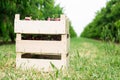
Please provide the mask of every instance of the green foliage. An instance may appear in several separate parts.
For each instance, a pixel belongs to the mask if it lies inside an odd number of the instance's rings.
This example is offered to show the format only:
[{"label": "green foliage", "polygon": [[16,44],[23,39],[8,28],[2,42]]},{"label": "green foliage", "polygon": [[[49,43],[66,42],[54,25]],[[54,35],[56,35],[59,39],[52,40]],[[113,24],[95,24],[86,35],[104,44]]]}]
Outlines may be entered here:
[{"label": "green foliage", "polygon": [[56,5],[53,4],[55,4],[54,0],[43,0],[43,2],[40,9],[41,9],[42,14],[43,12],[44,19],[47,19],[49,17],[53,18],[60,17],[60,14],[64,13],[62,11],[62,7],[61,9],[59,5],[54,6]]},{"label": "green foliage", "polygon": [[39,15],[39,11],[37,6],[36,5],[37,0],[34,0],[34,4],[33,2],[32,4],[33,0],[11,0],[13,1],[9,0],[7,0],[3,1],[5,0],[0,0],[0,26],[1,24],[0,29],[0,35],[1,33],[0,37],[2,37],[2,40],[5,42],[10,40],[10,38],[13,43],[14,41],[15,36],[14,31],[14,24],[13,26],[14,22],[14,15],[17,13],[23,14],[22,17],[23,17],[30,14],[31,15],[32,13],[32,15],[34,14],[33,18],[34,17],[40,16]]},{"label": "green foliage", "polygon": [[108,41],[120,42],[120,36],[119,38],[120,32],[120,15],[119,17],[120,11],[120,0],[111,0],[107,2],[106,7],[102,8],[101,10],[97,12],[95,19],[89,24],[88,24],[82,33],[81,36],[84,37],[96,39],[100,39]]},{"label": "green foliage", "polygon": [[71,38],[77,37],[77,35],[74,29],[73,28],[73,27],[70,21],[69,22],[69,27],[70,25],[69,29],[70,37]]},{"label": "green foliage", "polygon": [[77,37],[77,35],[75,31],[71,25],[70,26],[70,37],[72,38]]},{"label": "green foliage", "polygon": [[60,17],[60,13],[61,14],[63,13],[63,9],[58,5],[55,5],[55,4],[54,0],[11,0],[13,1],[9,0],[0,0],[0,40],[2,40],[4,42],[10,41],[10,39],[13,43],[15,39],[14,28],[14,15],[17,13],[21,14],[21,19],[24,19],[24,17],[29,16],[31,16],[33,20],[34,19],[47,19],[49,17],[53,18]]}]

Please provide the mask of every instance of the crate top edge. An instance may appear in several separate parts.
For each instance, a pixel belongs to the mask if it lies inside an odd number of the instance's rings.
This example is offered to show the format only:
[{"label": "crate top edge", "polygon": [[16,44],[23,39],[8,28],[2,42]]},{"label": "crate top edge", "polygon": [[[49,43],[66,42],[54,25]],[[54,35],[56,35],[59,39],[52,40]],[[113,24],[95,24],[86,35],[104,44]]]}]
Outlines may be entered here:
[{"label": "crate top edge", "polygon": [[[62,14],[61,14],[59,18],[50,18],[50,19],[54,19],[53,20],[49,20],[49,17],[48,16],[48,20],[43,20],[35,19],[37,20],[32,20],[31,17],[25,17],[25,19],[20,19],[20,14],[15,14],[15,19],[13,20],[18,21],[18,20],[23,21],[47,21],[45,22],[49,21],[52,22],[56,22],[60,21],[58,22],[65,20],[69,20],[66,15]],[[26,20],[26,18],[27,18],[27,19]]]}]

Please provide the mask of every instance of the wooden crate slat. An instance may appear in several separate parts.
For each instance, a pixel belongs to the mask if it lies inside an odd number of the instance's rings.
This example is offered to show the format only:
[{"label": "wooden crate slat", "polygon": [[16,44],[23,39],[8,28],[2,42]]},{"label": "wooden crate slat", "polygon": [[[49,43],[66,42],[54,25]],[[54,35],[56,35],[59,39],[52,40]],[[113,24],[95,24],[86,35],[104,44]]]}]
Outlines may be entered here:
[{"label": "wooden crate slat", "polygon": [[66,42],[58,41],[42,41],[28,40],[18,40],[20,41],[16,41],[16,52],[31,53],[40,53],[38,54],[45,53],[57,53],[55,54],[67,53],[68,51],[67,50],[67,46],[66,48],[67,44]]},{"label": "wooden crate slat", "polygon": [[37,34],[67,34],[67,30],[65,29],[67,29],[65,25],[64,21],[31,21],[19,20],[15,22],[15,33],[22,33]]}]

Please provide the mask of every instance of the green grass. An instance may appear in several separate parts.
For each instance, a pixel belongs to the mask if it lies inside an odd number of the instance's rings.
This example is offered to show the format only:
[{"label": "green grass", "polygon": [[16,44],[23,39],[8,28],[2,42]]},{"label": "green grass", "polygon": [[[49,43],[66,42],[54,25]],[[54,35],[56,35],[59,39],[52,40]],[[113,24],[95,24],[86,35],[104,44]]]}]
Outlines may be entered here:
[{"label": "green grass", "polygon": [[16,58],[15,49],[15,44],[3,45],[0,46],[0,79],[3,80],[38,80],[36,79],[43,80],[120,80],[120,45],[118,44],[114,44],[110,42],[103,42],[89,39],[81,38],[73,38],[71,39],[70,56],[69,67],[68,71],[61,72],[63,71],[59,70],[55,70],[54,72],[48,73],[39,72],[32,70],[25,71],[19,70],[15,68],[15,56]]}]

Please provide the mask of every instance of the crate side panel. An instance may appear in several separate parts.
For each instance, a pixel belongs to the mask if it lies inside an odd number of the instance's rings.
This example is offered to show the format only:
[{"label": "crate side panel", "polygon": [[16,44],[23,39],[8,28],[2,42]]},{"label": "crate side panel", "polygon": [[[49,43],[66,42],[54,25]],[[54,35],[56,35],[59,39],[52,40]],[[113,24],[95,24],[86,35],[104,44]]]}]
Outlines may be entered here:
[{"label": "crate side panel", "polygon": [[34,41],[28,40],[19,40],[21,41],[16,41],[16,52],[31,53],[40,53],[38,54],[45,53],[59,53],[57,54],[63,53],[67,53],[66,50],[66,45],[67,43],[60,41],[38,41],[32,40]]},{"label": "crate side panel", "polygon": [[18,20],[20,21],[16,21],[15,24],[15,33],[28,33],[31,34],[29,33],[34,34],[63,34],[68,33],[66,31],[66,27],[64,21],[32,21]]}]

